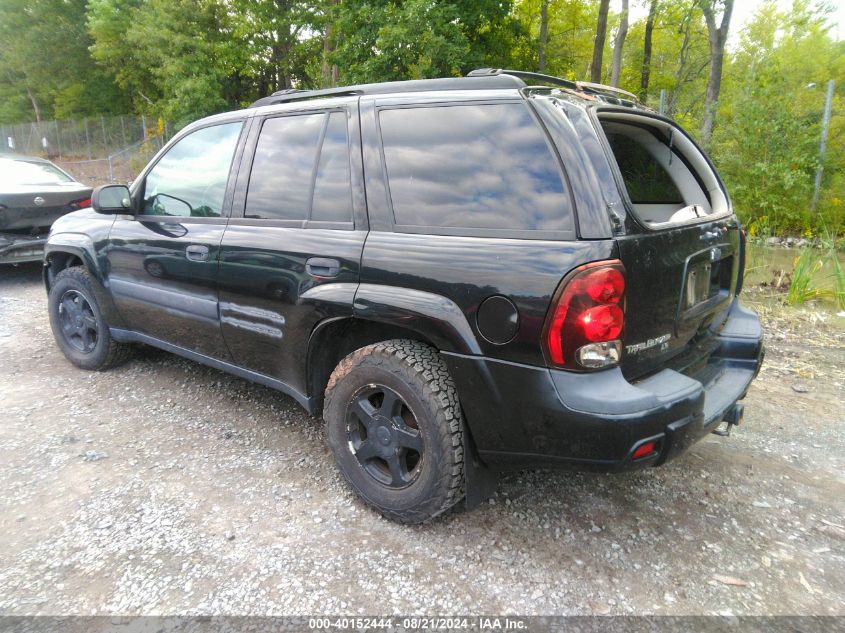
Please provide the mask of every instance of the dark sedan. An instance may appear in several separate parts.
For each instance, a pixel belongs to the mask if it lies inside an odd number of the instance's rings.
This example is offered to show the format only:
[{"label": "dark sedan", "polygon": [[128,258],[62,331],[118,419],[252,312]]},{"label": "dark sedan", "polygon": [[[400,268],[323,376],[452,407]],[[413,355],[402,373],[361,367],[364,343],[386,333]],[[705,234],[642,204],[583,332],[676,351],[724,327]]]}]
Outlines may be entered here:
[{"label": "dark sedan", "polygon": [[0,264],[17,263],[40,260],[43,255],[43,248],[52,223],[59,217],[69,212],[90,206],[91,188],[74,180],[71,176],[49,161],[41,158],[10,155],[0,155]]}]

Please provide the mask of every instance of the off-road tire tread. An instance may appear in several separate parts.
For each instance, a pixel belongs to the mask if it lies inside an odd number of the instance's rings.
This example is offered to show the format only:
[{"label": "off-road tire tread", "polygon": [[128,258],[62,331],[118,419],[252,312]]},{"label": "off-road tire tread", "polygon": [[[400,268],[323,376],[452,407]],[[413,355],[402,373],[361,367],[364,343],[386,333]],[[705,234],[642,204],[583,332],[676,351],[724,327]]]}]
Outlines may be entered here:
[{"label": "off-road tire tread", "polygon": [[[133,345],[117,342],[108,334],[108,346],[105,358],[94,370],[99,371],[105,371],[127,362],[134,354]],[[96,295],[93,289],[93,281],[90,272],[83,266],[76,266],[66,268],[57,274],[53,283],[54,287],[60,280],[68,278],[73,280],[78,284],[83,287],[92,301],[96,301]],[[102,319],[102,310],[98,304],[98,310]]]},{"label": "off-road tire tread", "polygon": [[[394,366],[389,369],[396,373],[394,362],[398,362],[408,373],[423,400],[428,402],[437,413],[435,422],[442,431],[444,446],[443,454],[448,456],[448,463],[436,463],[440,475],[435,486],[431,486],[430,495],[414,509],[399,511],[377,505],[364,497],[365,502],[391,521],[407,524],[419,524],[430,520],[444,513],[460,501],[464,495],[464,450],[462,414],[456,387],[443,360],[435,349],[418,341],[402,339],[393,339],[363,347],[345,357],[337,366],[329,379],[325,394],[324,412],[330,409],[337,385],[346,377],[351,370],[366,361],[370,364]],[[354,489],[354,484],[346,474],[340,469],[347,482]],[[429,451],[432,457],[439,457],[436,451]]]}]

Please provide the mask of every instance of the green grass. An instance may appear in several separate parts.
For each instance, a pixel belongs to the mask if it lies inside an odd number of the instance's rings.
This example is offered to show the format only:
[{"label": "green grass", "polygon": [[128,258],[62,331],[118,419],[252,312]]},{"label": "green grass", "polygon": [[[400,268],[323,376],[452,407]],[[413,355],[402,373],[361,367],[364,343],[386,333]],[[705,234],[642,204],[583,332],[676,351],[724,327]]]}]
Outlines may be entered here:
[{"label": "green grass", "polygon": [[845,270],[836,255],[835,250],[832,254],[831,259],[833,269],[834,289],[834,297],[839,308],[845,310]]},{"label": "green grass", "polygon": [[[814,284],[814,277],[822,268],[824,264],[824,258],[813,249],[808,248],[803,250],[794,261],[791,281],[787,295],[787,303],[791,305],[801,305],[807,301],[832,296],[832,290],[820,288]],[[834,256],[834,260],[838,266],[838,261]]]}]

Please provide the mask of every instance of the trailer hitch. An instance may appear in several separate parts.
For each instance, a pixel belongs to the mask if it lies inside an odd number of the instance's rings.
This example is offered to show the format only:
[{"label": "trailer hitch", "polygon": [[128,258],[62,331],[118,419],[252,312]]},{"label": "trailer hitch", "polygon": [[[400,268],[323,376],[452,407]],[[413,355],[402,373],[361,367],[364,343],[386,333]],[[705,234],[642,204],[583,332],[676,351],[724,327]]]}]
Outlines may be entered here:
[{"label": "trailer hitch", "polygon": [[[711,432],[722,437],[729,437],[732,429],[735,426],[739,426],[743,420],[744,410],[744,405],[737,403],[726,411],[719,426]],[[724,422],[724,428],[722,425]]]}]

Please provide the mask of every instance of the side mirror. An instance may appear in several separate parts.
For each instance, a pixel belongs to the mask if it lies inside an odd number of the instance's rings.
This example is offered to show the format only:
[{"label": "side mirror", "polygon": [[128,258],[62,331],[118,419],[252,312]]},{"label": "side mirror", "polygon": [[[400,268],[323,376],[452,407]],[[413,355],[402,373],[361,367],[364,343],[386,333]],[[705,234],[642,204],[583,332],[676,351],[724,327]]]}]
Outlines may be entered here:
[{"label": "side mirror", "polygon": [[94,189],[92,196],[92,207],[96,212],[106,214],[114,214],[131,213],[131,197],[128,187],[121,185],[103,185]]}]

